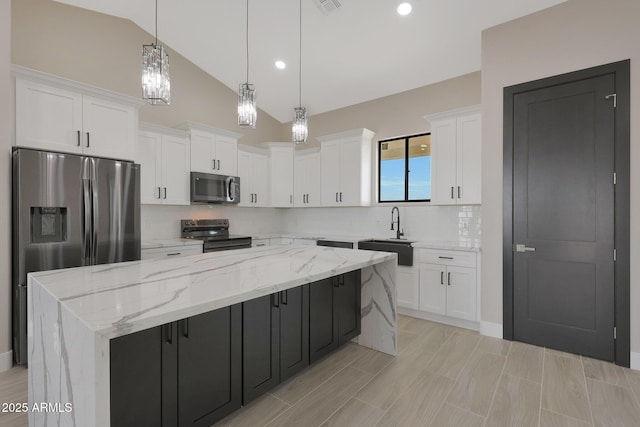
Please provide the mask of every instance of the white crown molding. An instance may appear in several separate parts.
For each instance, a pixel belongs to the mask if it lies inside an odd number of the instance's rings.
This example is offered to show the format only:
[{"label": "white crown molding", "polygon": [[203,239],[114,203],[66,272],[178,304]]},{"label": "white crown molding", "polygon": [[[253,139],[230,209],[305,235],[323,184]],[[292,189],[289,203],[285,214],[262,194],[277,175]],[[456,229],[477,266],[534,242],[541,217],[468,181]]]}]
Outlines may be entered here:
[{"label": "white crown molding", "polygon": [[188,138],[190,134],[186,131],[167,127],[151,123],[145,122],[139,122],[139,130],[164,134],[182,138]]},{"label": "white crown molding", "polygon": [[375,132],[365,128],[359,128],[351,130],[332,134],[318,137],[315,138],[322,143],[323,142],[331,141],[342,140],[357,138],[361,138],[365,140],[371,140],[375,137]]},{"label": "white crown molding", "polygon": [[19,78],[53,86],[63,89],[79,92],[86,95],[90,95],[110,100],[115,102],[129,104],[138,107],[148,104],[143,99],[133,97],[116,92],[53,75],[18,65],[12,64],[12,74],[15,78]]},{"label": "white crown molding", "polygon": [[317,147],[313,148],[295,149],[295,156],[302,156],[318,154],[320,153],[320,148]]},{"label": "white crown molding", "polygon": [[215,127],[208,125],[188,121],[175,126],[176,129],[184,130],[189,132],[195,130],[229,137],[239,139],[244,136],[243,134]]},{"label": "white crown molding", "polygon": [[238,150],[240,151],[258,154],[264,155],[268,155],[269,152],[266,148],[253,146],[242,144],[238,144]]},{"label": "white crown molding", "polygon": [[456,116],[473,113],[479,113],[481,105],[474,105],[470,106],[446,111],[423,116],[424,119],[430,122],[436,120],[453,116]]}]

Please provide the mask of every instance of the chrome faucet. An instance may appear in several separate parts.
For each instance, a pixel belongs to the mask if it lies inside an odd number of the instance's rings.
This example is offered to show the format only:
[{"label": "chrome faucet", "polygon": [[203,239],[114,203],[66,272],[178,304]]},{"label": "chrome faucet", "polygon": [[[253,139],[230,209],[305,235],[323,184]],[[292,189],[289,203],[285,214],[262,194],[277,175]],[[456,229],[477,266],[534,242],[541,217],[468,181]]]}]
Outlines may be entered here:
[{"label": "chrome faucet", "polygon": [[[396,233],[396,239],[401,239],[401,236],[405,236],[403,230],[401,230],[400,225],[400,216],[398,207],[393,207],[392,210],[392,215],[391,230],[394,230],[394,224],[398,225],[397,226]],[[394,211],[397,212],[397,219],[395,222],[394,219]]]}]

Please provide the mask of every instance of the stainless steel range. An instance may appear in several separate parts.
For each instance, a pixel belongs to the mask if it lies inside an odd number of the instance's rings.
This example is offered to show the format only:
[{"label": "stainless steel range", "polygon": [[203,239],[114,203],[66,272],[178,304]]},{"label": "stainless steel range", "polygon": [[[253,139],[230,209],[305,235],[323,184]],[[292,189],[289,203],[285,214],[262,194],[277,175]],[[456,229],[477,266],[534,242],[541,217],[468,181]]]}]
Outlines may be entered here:
[{"label": "stainless steel range", "polygon": [[203,248],[203,253],[236,249],[251,248],[251,237],[230,235],[229,232],[229,219],[188,219],[186,220],[181,220],[181,237],[192,239],[196,239],[204,241]]}]

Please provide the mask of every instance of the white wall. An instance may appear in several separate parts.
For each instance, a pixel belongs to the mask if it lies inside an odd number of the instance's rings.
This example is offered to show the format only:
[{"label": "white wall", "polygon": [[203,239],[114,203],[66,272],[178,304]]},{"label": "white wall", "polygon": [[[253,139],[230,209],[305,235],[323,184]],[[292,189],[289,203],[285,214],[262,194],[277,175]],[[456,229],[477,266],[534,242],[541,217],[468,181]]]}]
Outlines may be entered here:
[{"label": "white wall", "polygon": [[503,87],[631,58],[631,151],[629,160],[631,165],[631,253],[631,352],[640,353],[640,266],[636,261],[640,256],[640,190],[640,121],[635,119],[640,102],[640,46],[640,0],[571,0],[560,5],[484,31],[482,38],[482,108],[483,120],[482,187],[483,247],[482,270],[482,320],[502,324],[502,254],[503,108]]},{"label": "white wall", "polygon": [[0,372],[9,366],[11,362],[11,333],[10,329],[11,321],[11,188],[11,169],[10,156],[12,120],[12,95],[10,75],[11,53],[11,0],[0,0],[0,205],[2,206],[0,216],[0,325],[4,325],[0,329]]}]

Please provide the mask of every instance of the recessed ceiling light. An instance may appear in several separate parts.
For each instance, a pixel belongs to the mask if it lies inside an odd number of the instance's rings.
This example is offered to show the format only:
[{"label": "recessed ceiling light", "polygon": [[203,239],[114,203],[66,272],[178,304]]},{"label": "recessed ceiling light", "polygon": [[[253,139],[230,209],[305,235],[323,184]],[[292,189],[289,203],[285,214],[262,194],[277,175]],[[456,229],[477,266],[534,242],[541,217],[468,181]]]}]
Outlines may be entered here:
[{"label": "recessed ceiling light", "polygon": [[403,16],[405,16],[411,13],[412,9],[412,5],[411,4],[407,2],[402,2],[404,3],[399,4],[397,8],[397,13]]},{"label": "recessed ceiling light", "polygon": [[279,60],[275,62],[275,64],[276,68],[281,69],[281,70],[286,68],[286,63],[280,60]]}]

